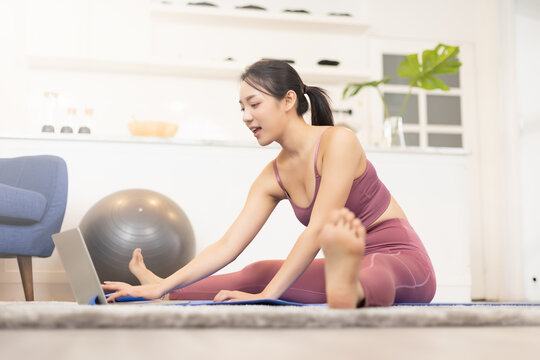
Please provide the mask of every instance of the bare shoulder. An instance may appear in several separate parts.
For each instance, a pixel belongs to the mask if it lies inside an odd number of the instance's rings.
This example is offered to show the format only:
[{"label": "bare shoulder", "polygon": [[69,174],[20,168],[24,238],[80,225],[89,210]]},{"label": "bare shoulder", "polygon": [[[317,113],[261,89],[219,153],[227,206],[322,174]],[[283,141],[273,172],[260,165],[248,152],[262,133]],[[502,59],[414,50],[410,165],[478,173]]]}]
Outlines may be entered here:
[{"label": "bare shoulder", "polygon": [[284,192],[279,185],[275,174],[273,165],[273,161],[270,161],[262,170],[261,172],[254,182],[250,190],[250,194],[251,193],[263,196],[267,196],[273,198],[277,202],[285,198]]},{"label": "bare shoulder", "polygon": [[337,126],[328,129],[321,140],[320,151],[317,161],[317,170],[321,173],[330,166],[343,166],[354,171],[354,179],[358,178],[364,171],[366,166],[367,160],[365,153],[355,133],[351,130],[347,128]]},{"label": "bare shoulder", "polygon": [[324,152],[333,150],[350,152],[362,155],[364,152],[359,140],[355,133],[351,130],[347,128],[339,126],[334,126],[327,130],[322,139],[321,143],[321,147]]}]

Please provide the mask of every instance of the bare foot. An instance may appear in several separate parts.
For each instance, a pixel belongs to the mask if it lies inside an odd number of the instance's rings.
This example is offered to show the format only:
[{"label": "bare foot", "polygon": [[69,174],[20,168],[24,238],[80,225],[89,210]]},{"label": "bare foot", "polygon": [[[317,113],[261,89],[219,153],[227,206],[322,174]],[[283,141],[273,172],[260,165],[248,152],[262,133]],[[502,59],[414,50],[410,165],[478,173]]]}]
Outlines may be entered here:
[{"label": "bare foot", "polygon": [[146,268],[140,248],[138,248],[133,251],[132,258],[129,263],[129,269],[133,275],[135,275],[141,284],[142,285],[158,283],[162,281],[163,279],[159,277]]},{"label": "bare foot", "polygon": [[329,222],[325,224],[321,232],[320,239],[321,247],[325,256],[325,266],[326,288],[327,301],[330,308],[356,308],[364,299],[364,291],[358,277],[359,271],[364,254],[365,246],[365,229],[362,225],[360,220],[354,216],[352,212],[345,208],[331,213]]}]

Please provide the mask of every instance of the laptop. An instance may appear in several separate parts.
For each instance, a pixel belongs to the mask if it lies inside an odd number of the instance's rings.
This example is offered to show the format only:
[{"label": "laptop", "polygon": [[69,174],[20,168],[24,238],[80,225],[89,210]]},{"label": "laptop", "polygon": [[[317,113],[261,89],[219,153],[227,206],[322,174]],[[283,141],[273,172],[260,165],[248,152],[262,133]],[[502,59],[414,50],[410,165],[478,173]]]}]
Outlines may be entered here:
[{"label": "laptop", "polygon": [[96,304],[157,304],[161,303],[168,304],[187,304],[191,302],[187,300],[164,301],[162,300],[126,301],[108,303],[102,288],[94,266],[79,227],[52,235],[52,238],[57,248],[69,280],[73,292],[78,304],[87,305],[95,301]]}]

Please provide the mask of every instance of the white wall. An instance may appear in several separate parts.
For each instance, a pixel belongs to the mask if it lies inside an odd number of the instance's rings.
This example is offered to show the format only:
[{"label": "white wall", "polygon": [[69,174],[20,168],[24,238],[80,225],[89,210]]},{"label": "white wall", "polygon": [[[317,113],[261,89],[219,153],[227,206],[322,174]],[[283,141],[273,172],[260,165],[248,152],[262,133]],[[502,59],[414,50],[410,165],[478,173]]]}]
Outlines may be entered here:
[{"label": "white wall", "polygon": [[[538,60],[540,56],[540,3],[533,0],[518,0],[516,7],[516,32],[515,36],[516,46],[516,73],[518,118],[521,129],[521,154],[520,161],[522,176],[521,186],[523,239],[523,252],[525,265],[523,275],[526,297],[531,300],[540,300],[540,228],[538,224],[540,193],[538,185],[540,181],[540,165],[538,159],[540,152],[540,103],[538,99],[538,84],[540,80],[540,69]],[[535,283],[532,278],[538,278]]]}]

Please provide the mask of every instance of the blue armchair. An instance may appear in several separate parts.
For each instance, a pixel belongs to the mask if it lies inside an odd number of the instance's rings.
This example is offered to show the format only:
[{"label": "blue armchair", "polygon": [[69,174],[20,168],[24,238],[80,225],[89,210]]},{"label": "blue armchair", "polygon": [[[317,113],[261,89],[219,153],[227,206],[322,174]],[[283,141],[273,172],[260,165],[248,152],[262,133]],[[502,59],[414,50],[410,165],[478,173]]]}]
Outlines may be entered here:
[{"label": "blue armchair", "polygon": [[5,159],[0,159],[0,258],[11,257],[17,258],[26,300],[31,302],[34,298],[32,268],[32,257],[50,257],[54,249],[54,245],[51,235],[60,231],[66,208],[68,183],[66,162],[59,157],[47,155],[29,156]]}]

